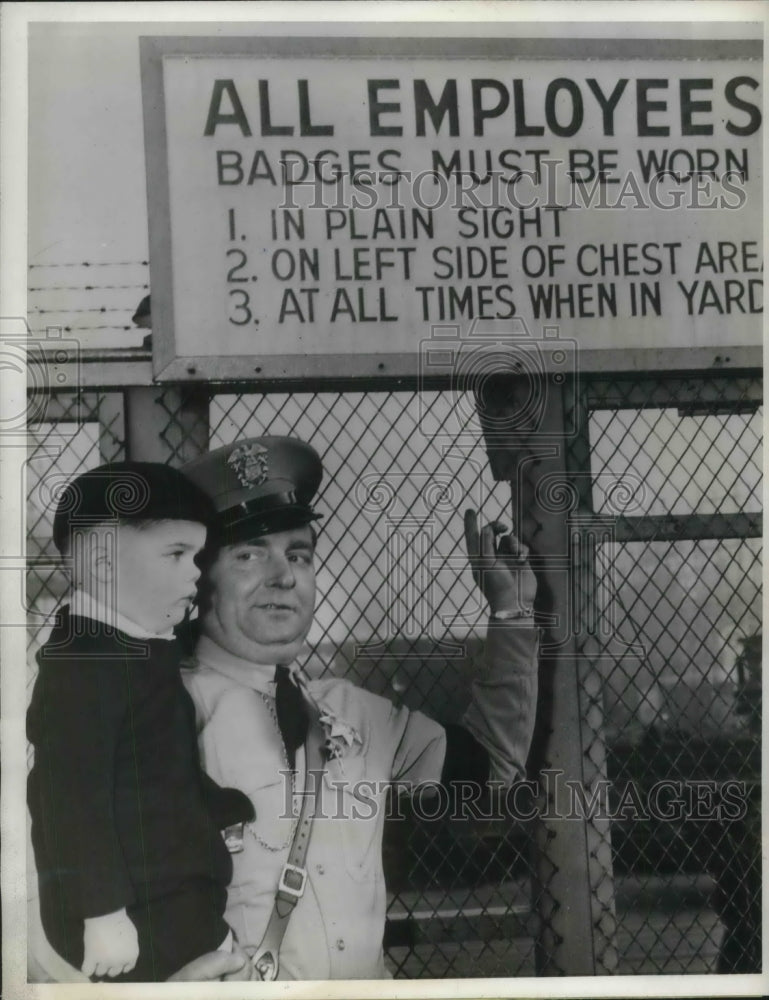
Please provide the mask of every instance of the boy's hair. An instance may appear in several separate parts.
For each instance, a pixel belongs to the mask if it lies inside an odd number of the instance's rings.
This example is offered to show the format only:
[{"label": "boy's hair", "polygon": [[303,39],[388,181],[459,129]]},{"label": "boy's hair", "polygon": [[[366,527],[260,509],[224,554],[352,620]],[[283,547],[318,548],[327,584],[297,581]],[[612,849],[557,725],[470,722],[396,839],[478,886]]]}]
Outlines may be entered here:
[{"label": "boy's hair", "polygon": [[69,482],[59,497],[53,523],[53,540],[61,555],[67,555],[73,531],[78,528],[87,530],[103,523],[132,526],[140,529],[161,521],[193,521],[209,528],[215,521],[216,513],[211,499],[177,470],[159,463],[122,462],[106,464],[82,474]]}]

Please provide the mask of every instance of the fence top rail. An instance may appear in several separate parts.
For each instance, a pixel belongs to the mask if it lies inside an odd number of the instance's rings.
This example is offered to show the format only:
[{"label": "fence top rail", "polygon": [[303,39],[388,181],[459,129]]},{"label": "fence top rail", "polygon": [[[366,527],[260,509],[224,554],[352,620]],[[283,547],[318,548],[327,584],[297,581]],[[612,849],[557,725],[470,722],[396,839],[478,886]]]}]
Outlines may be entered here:
[{"label": "fence top rail", "polygon": [[[640,349],[623,351],[624,362],[620,369],[611,359],[618,352],[580,351],[578,370],[590,377],[637,378],[645,373],[701,377],[705,375],[733,375],[762,372],[762,348],[758,346],[742,346],[722,349],[698,348],[683,352],[678,349]],[[158,382],[154,377],[151,351],[141,348],[111,348],[107,349],[85,349],[76,356],[60,362],[53,351],[42,351],[42,363],[30,371],[29,388],[57,390],[63,386],[100,389],[148,386],[169,386],[174,383]],[[394,360],[381,375],[282,379],[236,378],[217,379],[191,378],[177,384],[209,384],[218,392],[320,391],[402,388],[443,388],[452,385],[452,374],[414,374],[412,365],[406,371]]]}]

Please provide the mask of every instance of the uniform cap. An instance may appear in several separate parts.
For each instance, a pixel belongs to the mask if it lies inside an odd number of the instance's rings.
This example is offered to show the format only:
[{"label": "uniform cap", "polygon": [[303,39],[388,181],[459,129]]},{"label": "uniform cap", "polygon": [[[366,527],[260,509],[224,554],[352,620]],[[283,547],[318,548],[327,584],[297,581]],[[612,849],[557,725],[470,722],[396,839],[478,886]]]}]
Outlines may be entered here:
[{"label": "uniform cap", "polygon": [[296,438],[279,436],[266,436],[241,440],[213,451],[184,466],[184,474],[211,497],[217,512],[217,530],[219,544],[230,544],[305,525],[321,517],[310,504],[319,487],[323,473],[321,461],[316,451],[308,444]]},{"label": "uniform cap", "polygon": [[210,498],[174,468],[158,463],[125,461],[105,464],[81,474],[67,484],[58,500],[53,523],[53,540],[60,553],[66,551],[73,530],[111,521],[127,523],[151,520],[182,520],[200,523],[208,528],[214,523],[216,513]]}]

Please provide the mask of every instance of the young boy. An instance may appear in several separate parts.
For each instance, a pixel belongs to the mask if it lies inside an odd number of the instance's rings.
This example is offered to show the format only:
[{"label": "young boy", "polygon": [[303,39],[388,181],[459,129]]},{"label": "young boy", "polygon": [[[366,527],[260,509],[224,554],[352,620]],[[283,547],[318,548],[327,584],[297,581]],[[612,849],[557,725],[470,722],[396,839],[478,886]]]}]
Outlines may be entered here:
[{"label": "young boy", "polygon": [[253,817],[251,803],[237,791],[219,788],[203,775],[199,762],[193,705],[180,679],[181,648],[173,633],[194,601],[199,570],[196,564],[214,511],[208,498],[178,472],[160,464],[128,462],[102,466],[78,477],[65,488],[54,515],[53,536],[57,548],[71,563],[74,594],[38,655],[39,670],[27,718],[28,738],[34,746],[34,766],[28,778],[28,799],[39,884],[42,923],[49,941],[60,955],[87,975],[121,981],[159,981],[205,952],[233,948],[232,936],[223,916],[233,866],[219,829]]}]

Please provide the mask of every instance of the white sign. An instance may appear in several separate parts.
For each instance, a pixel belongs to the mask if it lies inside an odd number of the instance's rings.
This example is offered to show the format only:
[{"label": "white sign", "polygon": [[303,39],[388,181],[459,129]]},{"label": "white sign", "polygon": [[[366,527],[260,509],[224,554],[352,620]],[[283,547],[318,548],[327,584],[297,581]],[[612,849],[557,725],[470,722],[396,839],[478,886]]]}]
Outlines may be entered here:
[{"label": "white sign", "polygon": [[637,43],[630,57],[627,43],[574,42],[565,58],[562,44],[538,40],[144,39],[143,57],[156,373],[163,378],[415,374],[427,343],[453,329],[460,337],[480,323],[560,339],[603,367],[636,367],[638,352],[679,348],[677,368],[727,349],[760,344],[762,303],[761,52],[748,42]]}]

